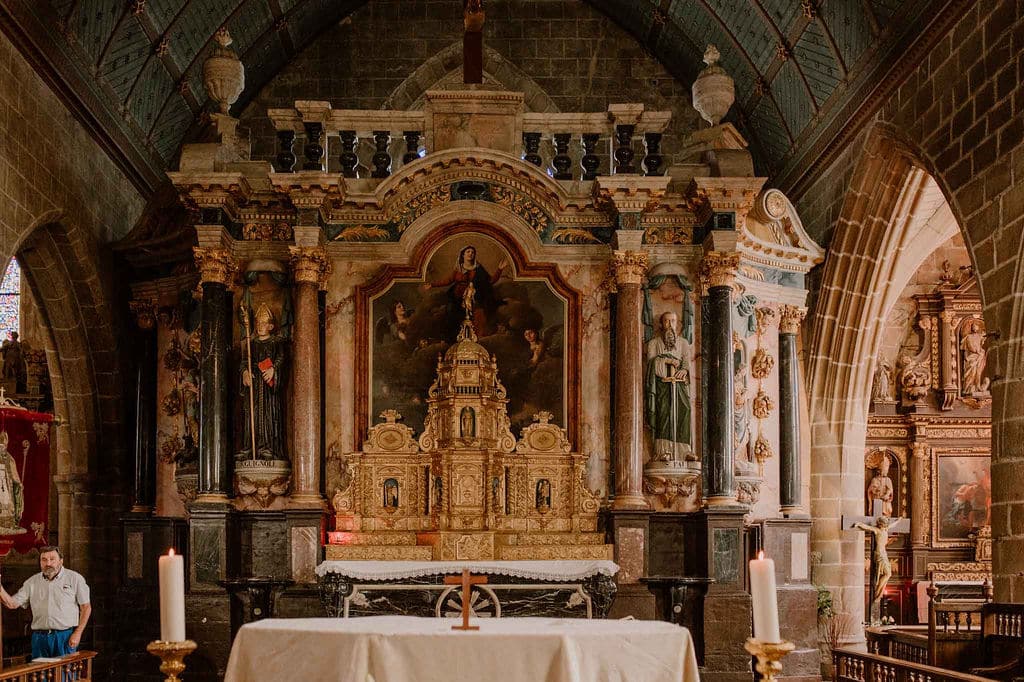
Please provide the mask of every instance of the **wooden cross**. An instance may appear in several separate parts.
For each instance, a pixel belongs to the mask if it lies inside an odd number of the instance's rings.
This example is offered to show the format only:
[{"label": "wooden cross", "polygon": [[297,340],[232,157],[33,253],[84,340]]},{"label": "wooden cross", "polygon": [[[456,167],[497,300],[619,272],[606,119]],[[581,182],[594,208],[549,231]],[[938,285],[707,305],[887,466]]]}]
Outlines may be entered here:
[{"label": "wooden cross", "polygon": [[462,625],[453,625],[452,630],[479,630],[479,626],[470,626],[469,621],[471,609],[471,587],[475,584],[484,584],[488,582],[486,576],[471,576],[469,569],[463,569],[461,576],[445,576],[444,583],[450,585],[462,585]]},{"label": "wooden cross", "polygon": [[[909,519],[901,518],[890,518],[883,513],[883,501],[876,499],[873,503],[872,516],[841,516],[842,530],[860,530],[871,534],[871,560],[869,589],[872,598],[869,609],[869,623],[874,626],[881,623],[881,599],[883,591],[891,576],[891,569],[885,544],[891,535],[909,533]],[[880,528],[879,524],[883,518],[888,523]],[[880,536],[885,538],[884,543],[879,543]]]},{"label": "wooden cross", "polygon": [[463,0],[464,10],[464,63],[463,68],[464,84],[481,84],[483,78],[482,63],[483,59],[482,50],[482,33],[485,16],[482,0]]}]

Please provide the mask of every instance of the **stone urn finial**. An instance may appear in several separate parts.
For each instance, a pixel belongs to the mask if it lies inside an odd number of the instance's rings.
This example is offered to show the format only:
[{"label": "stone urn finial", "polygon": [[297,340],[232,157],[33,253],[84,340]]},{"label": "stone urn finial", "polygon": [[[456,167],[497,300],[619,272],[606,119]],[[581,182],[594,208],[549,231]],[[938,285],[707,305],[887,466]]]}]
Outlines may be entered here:
[{"label": "stone urn finial", "polygon": [[214,37],[217,44],[211,55],[205,62],[203,66],[203,82],[208,94],[212,100],[217,103],[220,113],[228,114],[230,106],[236,102],[245,85],[244,66],[235,53],[230,47],[232,40],[226,28],[222,27],[216,33]]},{"label": "stone urn finial", "polygon": [[717,48],[713,45],[709,45],[702,60],[707,64],[692,85],[692,99],[694,108],[700,113],[702,117],[713,125],[718,125],[733,103],[735,99],[734,81],[718,63],[721,56]]}]

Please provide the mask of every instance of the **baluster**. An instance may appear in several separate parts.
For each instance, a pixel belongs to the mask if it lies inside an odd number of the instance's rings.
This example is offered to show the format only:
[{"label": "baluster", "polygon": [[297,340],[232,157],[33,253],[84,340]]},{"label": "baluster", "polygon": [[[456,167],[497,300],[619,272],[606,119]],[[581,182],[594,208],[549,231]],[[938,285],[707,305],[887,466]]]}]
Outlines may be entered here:
[{"label": "baluster", "polygon": [[633,164],[635,154],[632,147],[632,139],[635,129],[634,125],[619,124],[615,128],[615,144],[614,157],[616,162],[615,169],[615,174],[632,174],[636,172],[636,168]]},{"label": "baluster", "polygon": [[371,175],[374,178],[385,178],[390,175],[391,161],[391,156],[389,152],[390,136],[390,131],[374,131],[374,141],[376,150],[372,158],[374,169]]},{"label": "baluster", "polygon": [[644,136],[646,154],[643,161],[643,166],[647,176],[656,176],[661,174],[660,169],[663,162],[663,157],[660,152],[660,146],[663,134],[654,132],[646,132]]},{"label": "baluster", "polygon": [[524,155],[522,159],[538,167],[542,165],[542,159],[539,153],[539,149],[541,138],[541,132],[523,132]]},{"label": "baluster", "polygon": [[358,174],[356,170],[359,160],[355,150],[358,140],[356,131],[352,130],[342,130],[339,134],[341,145],[341,152],[339,159],[343,176],[349,178],[356,178]]},{"label": "baluster", "polygon": [[294,153],[293,147],[296,135],[294,130],[278,130],[277,135],[280,148],[276,158],[277,172],[288,173],[294,172],[294,168],[296,161],[296,157]]},{"label": "baluster", "polygon": [[406,152],[402,157],[403,164],[408,164],[413,162],[419,158],[419,145],[420,131],[404,131],[403,135],[406,145]]},{"label": "baluster", "polygon": [[321,145],[321,141],[323,130],[322,124],[318,122],[309,122],[304,124],[306,135],[306,143],[304,149],[305,158],[304,170],[322,170],[322,160],[324,149]]},{"label": "baluster", "polygon": [[584,171],[582,177],[583,180],[594,180],[597,176],[597,171],[600,164],[600,159],[595,153],[597,144],[600,137],[600,133],[584,133],[582,136],[582,144],[584,153],[581,159],[581,165]]},{"label": "baluster", "polygon": [[553,141],[555,152],[552,162],[555,172],[553,176],[555,180],[573,180],[573,175],[570,170],[572,162],[568,152],[571,137],[571,133],[557,133],[553,135]]}]

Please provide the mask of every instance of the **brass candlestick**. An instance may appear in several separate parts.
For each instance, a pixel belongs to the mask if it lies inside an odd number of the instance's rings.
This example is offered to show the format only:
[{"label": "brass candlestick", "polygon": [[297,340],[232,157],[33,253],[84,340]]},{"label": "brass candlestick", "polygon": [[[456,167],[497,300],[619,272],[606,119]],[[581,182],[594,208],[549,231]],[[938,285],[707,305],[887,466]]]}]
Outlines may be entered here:
[{"label": "brass candlestick", "polygon": [[161,659],[160,672],[166,675],[165,682],[181,682],[178,676],[186,669],[183,659],[197,648],[196,642],[189,640],[174,642],[163,641],[157,640],[147,645],[147,651]]},{"label": "brass candlestick", "polygon": [[745,645],[745,649],[757,658],[756,670],[766,682],[774,682],[777,674],[782,671],[782,658],[795,649],[794,642],[784,641],[775,643],[769,642],[764,642],[754,638],[747,638]]}]

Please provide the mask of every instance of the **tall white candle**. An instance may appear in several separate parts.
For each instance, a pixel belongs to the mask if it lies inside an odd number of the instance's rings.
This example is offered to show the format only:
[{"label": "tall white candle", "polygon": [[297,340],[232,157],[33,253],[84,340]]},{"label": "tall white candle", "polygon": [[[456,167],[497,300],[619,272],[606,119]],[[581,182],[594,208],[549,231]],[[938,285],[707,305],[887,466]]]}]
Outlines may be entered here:
[{"label": "tall white candle", "polygon": [[185,641],[184,577],[184,566],[183,557],[175,554],[174,550],[170,549],[168,555],[161,556],[158,561],[159,575],[161,640],[177,642]]},{"label": "tall white candle", "polygon": [[779,625],[774,560],[765,558],[762,550],[756,559],[749,562],[753,617],[753,632],[754,638],[764,642],[777,642],[781,641]]}]

